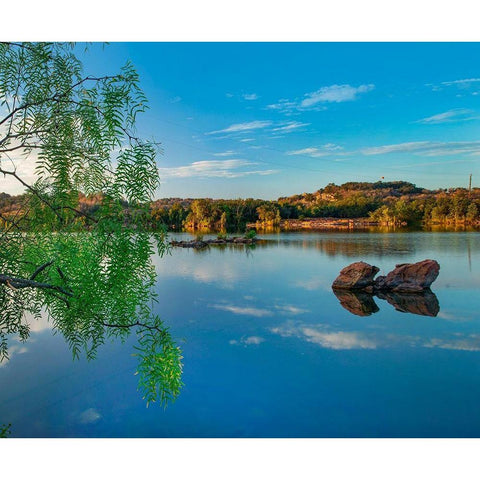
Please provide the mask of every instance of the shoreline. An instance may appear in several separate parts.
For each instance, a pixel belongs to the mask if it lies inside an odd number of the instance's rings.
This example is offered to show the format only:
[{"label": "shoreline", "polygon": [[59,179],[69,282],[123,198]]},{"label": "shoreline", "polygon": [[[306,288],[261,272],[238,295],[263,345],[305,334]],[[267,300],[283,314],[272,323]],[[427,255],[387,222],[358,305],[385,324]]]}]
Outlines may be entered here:
[{"label": "shoreline", "polygon": [[416,229],[426,231],[433,229],[464,230],[478,230],[480,226],[478,222],[447,222],[410,225],[406,222],[383,222],[375,221],[365,217],[359,218],[346,218],[324,217],[314,218],[310,217],[302,219],[283,219],[277,224],[259,222],[246,224],[246,228],[253,229],[258,231],[274,229],[281,231],[316,230],[320,231],[329,230],[358,230],[374,228],[403,229]]},{"label": "shoreline", "polygon": [[[272,228],[278,228],[283,231],[296,230],[314,230],[337,229],[356,229],[385,226],[377,221],[373,221],[368,218],[345,218],[323,217],[319,217],[317,218],[291,219],[283,219],[276,225],[259,222],[246,224],[247,228],[257,229]],[[406,226],[406,224],[394,225],[397,226]]]}]

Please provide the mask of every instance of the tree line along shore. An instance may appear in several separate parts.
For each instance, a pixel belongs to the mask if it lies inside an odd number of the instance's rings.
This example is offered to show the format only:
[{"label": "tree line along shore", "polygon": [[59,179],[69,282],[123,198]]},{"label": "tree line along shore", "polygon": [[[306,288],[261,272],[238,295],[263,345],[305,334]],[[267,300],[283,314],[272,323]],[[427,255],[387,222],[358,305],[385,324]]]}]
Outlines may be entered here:
[{"label": "tree line along shore", "polygon": [[[119,211],[127,223],[130,218],[142,218],[142,223],[146,228],[155,229],[167,226],[168,230],[179,230],[242,231],[246,229],[276,227],[287,230],[293,229],[356,228],[372,226],[459,225],[480,226],[480,188],[457,188],[429,190],[404,181],[380,182],[373,183],[363,182],[350,182],[340,185],[330,184],[312,193],[304,193],[287,197],[281,197],[274,201],[249,198],[245,199],[175,198],[159,199],[144,205],[133,207],[124,201]],[[29,194],[14,196],[0,192],[0,227],[22,217],[21,213]],[[77,191],[77,210],[92,218],[100,214],[107,200],[102,194],[87,196]],[[36,211],[37,217],[42,215],[42,211]],[[72,222],[83,220],[72,217]]]}]

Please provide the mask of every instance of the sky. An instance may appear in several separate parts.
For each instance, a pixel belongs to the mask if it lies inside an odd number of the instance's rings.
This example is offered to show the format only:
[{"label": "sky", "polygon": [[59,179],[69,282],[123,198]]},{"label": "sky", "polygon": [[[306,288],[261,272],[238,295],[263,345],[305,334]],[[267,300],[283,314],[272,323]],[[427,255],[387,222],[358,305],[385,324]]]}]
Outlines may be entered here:
[{"label": "sky", "polygon": [[149,100],[150,109],[138,119],[138,134],[161,142],[163,152],[158,158],[161,186],[155,197],[199,197],[228,198],[249,197],[270,199],[317,190],[332,182],[338,184],[350,181],[406,180],[426,188],[468,187],[469,175],[473,173],[472,184],[480,186],[480,43],[132,43],[91,44],[86,54],[80,44],[78,50],[88,74],[114,74],[129,59],[139,71],[142,87]]}]

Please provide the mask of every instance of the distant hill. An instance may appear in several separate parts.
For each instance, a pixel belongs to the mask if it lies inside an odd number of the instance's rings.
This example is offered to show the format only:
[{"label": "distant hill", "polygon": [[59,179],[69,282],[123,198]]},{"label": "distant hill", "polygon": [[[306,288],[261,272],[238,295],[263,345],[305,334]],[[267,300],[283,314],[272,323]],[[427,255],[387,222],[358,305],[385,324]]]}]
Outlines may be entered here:
[{"label": "distant hill", "polygon": [[[348,182],[341,185],[330,184],[314,192],[282,197],[275,201],[256,199],[160,198],[147,205],[146,221],[153,229],[160,224],[165,224],[170,228],[243,229],[247,223],[258,222],[263,224],[274,225],[285,219],[324,218],[368,218],[379,223],[389,225],[420,223],[463,224],[480,224],[480,188],[474,188],[470,191],[464,188],[457,188],[429,190],[404,181],[385,182]],[[0,220],[5,221],[22,211],[27,198],[26,194],[15,196],[0,192]],[[77,209],[93,217],[102,203],[103,195],[86,196],[80,193]],[[123,208],[127,216],[136,210],[124,201]]]}]

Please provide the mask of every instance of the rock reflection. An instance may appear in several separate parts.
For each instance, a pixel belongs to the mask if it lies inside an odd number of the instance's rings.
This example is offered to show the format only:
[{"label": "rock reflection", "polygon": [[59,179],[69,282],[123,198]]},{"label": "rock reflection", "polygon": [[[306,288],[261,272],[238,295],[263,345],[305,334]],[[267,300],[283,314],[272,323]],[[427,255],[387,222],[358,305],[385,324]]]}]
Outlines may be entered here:
[{"label": "rock reflection", "polygon": [[[436,296],[429,288],[419,293],[378,292],[376,295],[379,299],[385,300],[394,307],[397,311],[419,315],[434,317],[438,315],[440,308],[438,300]],[[375,295],[364,292],[359,292],[340,290],[332,290],[342,306],[352,314],[360,316],[368,316],[379,311],[379,308],[375,302],[374,297]]]},{"label": "rock reflection", "polygon": [[438,300],[436,296],[431,290],[428,289],[419,293],[408,293],[382,292],[377,294],[378,298],[384,299],[394,307],[396,311],[434,317],[438,315],[440,309]]},{"label": "rock reflection", "polygon": [[352,314],[360,316],[368,316],[379,311],[379,307],[376,304],[373,298],[373,295],[363,292],[358,292],[343,290],[333,290],[341,305]]}]

